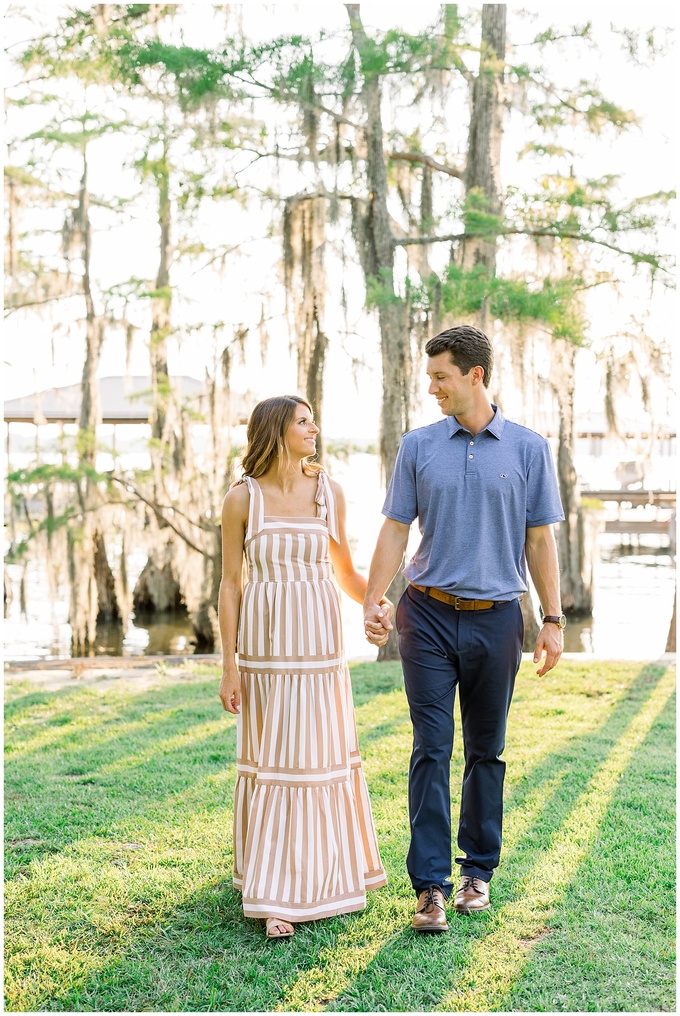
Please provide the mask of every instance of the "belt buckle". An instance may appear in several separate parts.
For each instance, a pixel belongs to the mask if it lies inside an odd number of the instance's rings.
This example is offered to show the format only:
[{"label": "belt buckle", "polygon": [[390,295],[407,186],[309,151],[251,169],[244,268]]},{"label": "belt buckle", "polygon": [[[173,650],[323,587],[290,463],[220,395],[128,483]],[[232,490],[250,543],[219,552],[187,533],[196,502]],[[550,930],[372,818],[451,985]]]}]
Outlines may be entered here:
[{"label": "belt buckle", "polygon": [[454,609],[459,610],[463,609],[459,606],[459,604],[461,599],[460,597],[456,595],[453,602]]}]

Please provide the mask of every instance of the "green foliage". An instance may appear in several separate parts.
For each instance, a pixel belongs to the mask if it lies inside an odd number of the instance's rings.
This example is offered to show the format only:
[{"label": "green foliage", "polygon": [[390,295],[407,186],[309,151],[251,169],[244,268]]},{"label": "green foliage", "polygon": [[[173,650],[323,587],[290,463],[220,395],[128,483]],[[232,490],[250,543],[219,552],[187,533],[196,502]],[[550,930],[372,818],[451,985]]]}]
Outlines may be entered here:
[{"label": "green foliage", "polygon": [[535,324],[544,326],[555,338],[564,339],[579,345],[585,344],[587,324],[576,298],[584,288],[584,280],[576,276],[543,279],[539,282],[531,282],[523,278],[492,276],[482,264],[466,271],[451,263],[441,284],[435,275],[424,287],[409,286],[413,305],[428,310],[432,308],[436,290],[443,311],[453,316],[475,315],[486,302],[492,317],[504,322],[522,325]]},{"label": "green foliage", "polygon": [[[48,127],[28,136],[27,140],[34,140],[39,139],[47,142],[51,142],[58,146],[69,146],[83,151],[91,141],[129,126],[129,122],[98,122],[96,118],[84,113],[81,120],[82,125],[81,129],[67,131],[56,127],[52,128]],[[61,120],[62,127],[69,120]]]},{"label": "green foliage", "polygon": [[655,60],[660,56],[668,52],[669,47],[674,44],[674,28],[662,25],[647,29],[638,29],[612,24],[610,29],[614,35],[620,36],[621,46],[627,57],[635,66],[653,69]]},{"label": "green foliage", "polygon": [[10,489],[44,485],[57,482],[70,483],[76,484],[85,479],[93,483],[103,482],[108,484],[110,480],[109,474],[99,472],[92,467],[82,464],[74,467],[66,464],[60,465],[45,464],[30,468],[23,468],[13,471],[7,475],[7,484]]},{"label": "green foliage", "polygon": [[431,33],[408,34],[393,28],[377,38],[368,37],[360,52],[361,71],[365,78],[369,79],[390,74],[407,74],[422,69],[432,62],[433,53],[439,51],[439,46],[433,47],[433,39]]},{"label": "green foliage", "polygon": [[[134,39],[126,39],[119,49],[117,56],[121,74],[130,84],[137,85],[142,83],[144,70],[153,68],[161,70],[175,84],[180,105],[186,109],[197,105],[208,96],[212,99],[218,96],[228,98],[234,96],[231,87],[225,76],[226,67],[224,61],[214,52],[186,46],[171,46],[155,38],[142,45]],[[229,68],[233,73],[235,68],[232,64]]]},{"label": "green foliage", "polygon": [[[44,534],[49,537],[66,527],[72,536],[76,531],[73,523],[82,515],[82,507],[77,493],[86,483],[98,491],[101,499],[105,496],[110,500],[118,500],[115,485],[110,473],[97,471],[94,467],[81,461],[77,466],[45,464],[13,471],[7,475],[7,490],[15,505],[22,507],[30,531],[8,552],[7,559],[12,563],[26,557],[34,540]],[[66,506],[61,512],[55,513],[52,506],[52,495],[57,488],[67,492]],[[28,505],[28,499],[45,499],[41,509],[44,513],[38,520],[30,517]],[[97,505],[93,504],[90,510],[96,510]]]},{"label": "green foliage", "polygon": [[506,221],[499,233],[569,239],[609,249],[623,256],[634,265],[644,264],[651,268],[653,274],[657,272],[670,276],[674,258],[656,251],[658,229],[669,221],[668,208],[676,193],[672,191],[644,195],[624,204],[617,204],[614,196],[618,181],[617,176],[609,175],[596,179],[579,180],[573,176],[554,172],[540,175],[537,180],[538,189],[527,195],[509,187],[506,196]]},{"label": "green foliage", "polygon": [[493,209],[493,204],[481,188],[471,188],[466,196],[462,209],[462,217],[466,233],[479,237],[496,237],[503,231],[503,219]]},{"label": "green foliage", "polygon": [[46,186],[45,182],[39,177],[30,172],[24,167],[18,166],[4,165],[4,175],[6,180],[11,181],[23,187],[30,187],[44,189]]},{"label": "green foliage", "polygon": [[366,281],[366,307],[370,310],[393,306],[403,303],[402,297],[395,293],[393,274],[389,269],[380,268],[378,276],[367,276]]},{"label": "green foliage", "polygon": [[600,499],[581,495],[580,508],[585,510],[596,511],[604,511],[606,506]]},{"label": "green foliage", "polygon": [[[565,36],[564,32],[557,29],[553,26],[549,26],[534,37],[533,44],[542,47],[549,43],[558,42],[563,40]],[[569,33],[570,37],[586,39],[592,38],[592,22],[587,22],[581,26],[574,26]]]},{"label": "green foliage", "polygon": [[[168,286],[155,289],[149,289],[138,294],[139,298],[148,299],[155,299],[168,302],[169,303],[171,301],[173,292],[172,287]],[[159,341],[167,337],[167,332],[161,335],[161,329],[156,336],[155,341]]]},{"label": "green foliage", "polygon": [[[554,96],[554,92],[551,88],[534,101],[531,107],[531,116],[538,128],[547,132],[578,125],[584,128],[590,133],[599,137],[609,128],[618,135],[632,127],[640,124],[634,111],[625,109],[605,97],[598,88],[586,81],[581,81],[570,94]],[[524,67],[513,68],[520,80],[528,77],[533,79],[534,75]]]}]

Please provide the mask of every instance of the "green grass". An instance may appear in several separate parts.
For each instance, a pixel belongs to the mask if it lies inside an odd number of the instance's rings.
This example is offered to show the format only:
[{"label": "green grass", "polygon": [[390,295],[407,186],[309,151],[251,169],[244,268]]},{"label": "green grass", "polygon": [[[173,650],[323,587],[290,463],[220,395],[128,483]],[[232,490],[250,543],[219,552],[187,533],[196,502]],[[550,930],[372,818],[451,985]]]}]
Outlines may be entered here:
[{"label": "green grass", "polygon": [[[658,1011],[674,1009],[674,749],[673,674],[662,665],[568,661],[541,680],[526,663],[520,672],[508,731],[504,851],[492,888],[493,911],[472,918],[450,914],[450,934],[420,938],[408,929],[414,903],[404,866],[407,843],[406,779],[411,736],[399,665],[364,664],[352,668],[360,740],[389,886],[371,894],[365,912],[302,925],[290,942],[266,943],[260,922],[245,920],[231,882],[231,797],[235,774],[235,720],[222,712],[217,696],[217,671],[204,667],[156,674],[151,687],[135,687],[134,681],[45,692],[12,680],[6,695],[5,859],[7,872],[5,933],[7,1010],[16,1011]],[[462,758],[456,745],[453,786],[457,787]]]}]

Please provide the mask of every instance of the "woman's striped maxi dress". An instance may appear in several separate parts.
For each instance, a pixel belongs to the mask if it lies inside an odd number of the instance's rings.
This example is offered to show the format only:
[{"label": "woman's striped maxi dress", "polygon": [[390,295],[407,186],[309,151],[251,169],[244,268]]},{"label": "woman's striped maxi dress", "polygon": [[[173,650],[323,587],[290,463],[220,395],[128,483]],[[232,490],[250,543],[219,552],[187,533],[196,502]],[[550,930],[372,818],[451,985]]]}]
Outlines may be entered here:
[{"label": "woman's striped maxi dress", "polygon": [[367,891],[385,884],[366,784],[359,756],[349,674],[344,655],[338,594],[330,573],[329,536],[338,540],[337,511],[328,477],[321,471],[316,492],[317,517],[264,517],[263,495],[256,479],[245,477],[251,497],[244,550],[249,577],[243,591],[238,636],[238,654],[242,693],[238,725],[238,754],[234,812],[234,884],[242,893],[244,915],[255,918],[280,917],[296,923],[363,909]]}]

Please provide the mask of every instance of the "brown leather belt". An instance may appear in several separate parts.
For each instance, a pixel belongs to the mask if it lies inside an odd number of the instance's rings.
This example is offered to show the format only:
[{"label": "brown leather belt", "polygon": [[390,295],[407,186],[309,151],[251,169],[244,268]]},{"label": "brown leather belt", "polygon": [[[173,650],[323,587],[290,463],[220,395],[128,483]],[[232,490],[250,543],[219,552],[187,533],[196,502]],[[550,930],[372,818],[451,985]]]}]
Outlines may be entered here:
[{"label": "brown leather belt", "polygon": [[509,601],[493,601],[473,599],[464,599],[432,587],[424,587],[411,582],[410,585],[429,596],[453,606],[457,610],[484,610],[493,608],[496,604],[508,602]]}]

